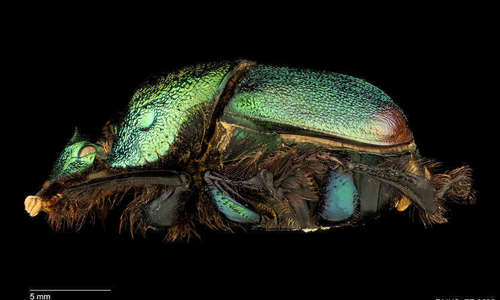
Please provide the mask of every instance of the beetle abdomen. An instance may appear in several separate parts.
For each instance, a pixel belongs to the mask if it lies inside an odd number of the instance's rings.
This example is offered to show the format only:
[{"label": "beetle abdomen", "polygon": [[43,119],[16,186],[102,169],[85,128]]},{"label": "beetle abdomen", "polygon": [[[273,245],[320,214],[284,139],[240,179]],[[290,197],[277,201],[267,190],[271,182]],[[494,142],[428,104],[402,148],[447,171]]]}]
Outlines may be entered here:
[{"label": "beetle abdomen", "polygon": [[224,120],[262,131],[268,130],[283,133],[296,133],[306,135],[318,135],[360,143],[381,146],[390,146],[408,144],[413,140],[411,132],[408,128],[406,118],[401,110],[388,95],[376,87],[360,79],[345,75],[335,73],[319,72],[282,67],[274,67],[258,65],[250,69],[224,110]]}]

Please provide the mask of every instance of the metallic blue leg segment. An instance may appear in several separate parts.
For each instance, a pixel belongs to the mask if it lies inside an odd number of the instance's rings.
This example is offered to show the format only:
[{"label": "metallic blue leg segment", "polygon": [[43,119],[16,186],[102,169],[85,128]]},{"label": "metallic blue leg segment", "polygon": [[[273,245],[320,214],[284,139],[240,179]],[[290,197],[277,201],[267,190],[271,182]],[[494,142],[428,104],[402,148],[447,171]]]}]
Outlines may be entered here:
[{"label": "metallic blue leg segment", "polygon": [[237,202],[231,197],[227,194],[221,191],[214,185],[209,185],[208,188],[210,196],[212,200],[220,212],[227,218],[232,221],[240,223],[260,223],[260,215],[247,208],[241,204]]},{"label": "metallic blue leg segment", "polygon": [[359,201],[358,192],[354,184],[351,176],[331,170],[324,200],[323,208],[320,214],[326,220],[335,222],[344,220],[352,216]]}]

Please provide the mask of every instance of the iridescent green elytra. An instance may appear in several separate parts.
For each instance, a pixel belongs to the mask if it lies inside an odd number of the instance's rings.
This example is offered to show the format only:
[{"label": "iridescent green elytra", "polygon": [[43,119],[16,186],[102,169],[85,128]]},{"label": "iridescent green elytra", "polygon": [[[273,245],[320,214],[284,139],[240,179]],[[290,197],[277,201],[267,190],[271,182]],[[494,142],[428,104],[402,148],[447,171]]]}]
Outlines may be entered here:
[{"label": "iridescent green elytra", "polygon": [[260,130],[271,130],[279,128],[288,128],[293,132],[304,132],[308,134],[320,134],[368,144],[384,146],[409,143],[412,135],[394,129],[387,121],[391,119],[397,122],[405,122],[406,118],[403,113],[390,97],[380,89],[360,79],[337,73],[318,72],[284,67],[275,67],[259,65],[251,69],[242,81],[237,91],[226,107],[224,113],[224,118]]},{"label": "iridescent green elytra", "polygon": [[167,239],[172,240],[196,234],[196,226],[206,226],[213,229],[232,230],[241,226],[252,229],[275,230],[314,230],[358,224],[386,210],[417,211],[425,224],[446,222],[444,203],[448,198],[472,200],[470,168],[464,167],[440,174],[436,173],[436,164],[419,156],[404,113],[386,93],[361,79],[335,73],[261,65],[244,60],[190,66],[164,76],[140,87],[132,97],[125,116],[118,125],[118,131],[105,136],[105,147],[85,141],[75,134],[56,162],[49,179],[37,195],[26,198],[26,210],[33,216],[41,209],[49,214],[49,220],[58,227],[62,225],[79,226],[89,216],[100,214],[128,197],[132,197],[122,214],[121,225],[129,223],[132,231],[153,228],[167,230]]},{"label": "iridescent green elytra", "polygon": [[[293,69],[283,67],[277,68],[259,65],[251,67],[225,108],[222,118],[253,129],[273,131],[277,127],[291,127],[293,131],[301,131],[341,138],[374,145],[389,145],[411,143],[411,135],[403,128],[398,131],[387,120],[392,118],[396,122],[405,122],[405,116],[389,96],[374,86],[357,78],[335,73],[325,73]],[[110,157],[110,162],[113,167],[139,166],[156,161],[158,157],[167,155],[171,146],[175,143],[183,126],[204,126],[201,124],[191,125],[195,115],[205,110],[212,111],[230,76],[238,65],[234,63],[222,63],[202,65],[186,68],[163,77],[154,84],[139,89],[133,97],[129,105],[129,111],[121,126],[116,144],[113,148]],[[186,143],[192,141],[181,140]]]}]

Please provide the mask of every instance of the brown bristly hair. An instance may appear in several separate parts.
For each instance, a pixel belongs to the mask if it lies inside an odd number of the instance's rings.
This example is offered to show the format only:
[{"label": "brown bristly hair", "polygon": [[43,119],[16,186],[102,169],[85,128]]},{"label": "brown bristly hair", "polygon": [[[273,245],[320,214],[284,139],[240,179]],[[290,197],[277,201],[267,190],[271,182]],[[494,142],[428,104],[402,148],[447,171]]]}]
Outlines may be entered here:
[{"label": "brown bristly hair", "polygon": [[437,209],[434,214],[428,214],[424,211],[415,207],[415,205],[411,205],[409,211],[410,216],[413,220],[417,216],[424,226],[430,226],[434,224],[448,223],[447,211],[448,211],[447,205],[451,203],[466,204],[475,204],[475,191],[473,187],[472,176],[472,169],[468,166],[464,166],[448,171],[442,171],[441,163],[427,159],[409,159],[411,160],[403,164],[403,169],[407,171],[410,166],[416,166],[421,173],[417,175],[425,176],[432,184],[436,192],[434,196],[436,203]]}]

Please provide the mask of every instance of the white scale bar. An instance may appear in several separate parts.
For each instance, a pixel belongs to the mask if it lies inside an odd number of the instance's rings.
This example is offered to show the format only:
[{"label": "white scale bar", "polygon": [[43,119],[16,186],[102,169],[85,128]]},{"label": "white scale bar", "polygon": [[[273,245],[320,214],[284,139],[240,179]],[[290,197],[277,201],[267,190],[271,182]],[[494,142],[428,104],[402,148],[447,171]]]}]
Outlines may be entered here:
[{"label": "white scale bar", "polygon": [[109,289],[31,289],[28,291],[33,292],[110,292],[113,290]]}]

